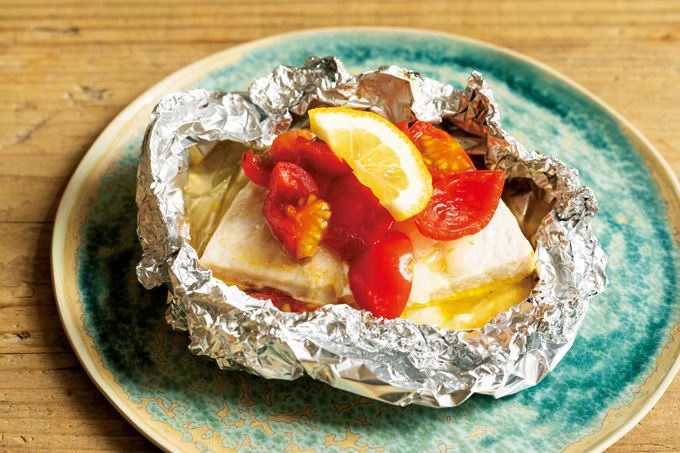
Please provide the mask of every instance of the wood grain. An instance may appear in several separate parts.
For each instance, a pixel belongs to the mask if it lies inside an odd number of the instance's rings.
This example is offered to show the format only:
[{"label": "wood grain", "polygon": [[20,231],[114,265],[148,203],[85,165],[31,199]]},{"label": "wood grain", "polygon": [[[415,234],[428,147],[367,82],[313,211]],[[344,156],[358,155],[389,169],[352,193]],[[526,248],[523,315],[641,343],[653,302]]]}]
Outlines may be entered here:
[{"label": "wood grain", "polygon": [[[0,450],[113,451],[147,451],[155,448],[119,415],[90,381],[72,352],[59,321],[51,288],[49,255],[52,226],[58,202],[72,171],[99,133],[133,99],[168,74],[200,58],[244,42],[280,33],[322,26],[376,25],[413,27],[455,33],[504,46],[542,61],[583,85],[632,122],[666,158],[676,175],[680,174],[680,24],[680,3],[674,0],[636,1],[478,1],[472,2],[414,1],[300,0],[284,2],[253,0],[184,2],[147,0],[94,2],[86,1],[2,0],[0,8],[0,245]],[[680,451],[680,377],[676,377],[667,392],[641,422],[607,451],[614,452]]]}]

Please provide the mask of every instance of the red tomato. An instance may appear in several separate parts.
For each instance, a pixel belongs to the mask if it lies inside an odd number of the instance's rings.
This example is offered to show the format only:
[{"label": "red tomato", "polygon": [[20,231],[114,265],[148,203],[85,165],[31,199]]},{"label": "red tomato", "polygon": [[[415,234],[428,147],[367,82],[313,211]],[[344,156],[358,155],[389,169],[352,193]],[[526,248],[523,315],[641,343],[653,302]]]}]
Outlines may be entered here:
[{"label": "red tomato", "polygon": [[254,183],[263,187],[268,187],[269,179],[271,174],[272,168],[267,168],[263,163],[262,155],[254,156],[252,149],[242,155],[242,168],[247,178]]},{"label": "red tomato", "polygon": [[422,212],[413,217],[420,232],[425,236],[432,239],[442,241],[448,241],[479,232],[490,222],[498,206],[504,183],[504,171],[488,171],[467,171],[454,173],[441,180],[437,181],[433,186],[433,193],[428,204]]},{"label": "red tomato", "polygon": [[278,162],[272,172],[264,201],[263,214],[273,234],[290,254],[293,258],[300,259],[314,255],[317,251],[327,229],[330,210],[327,203],[318,198],[318,189],[312,177],[302,168],[295,164],[286,162]]},{"label": "red tomato", "polygon": [[298,157],[294,143],[299,137],[310,141],[314,139],[315,135],[309,130],[297,130],[295,131],[288,131],[281,134],[275,138],[269,151],[272,158],[277,161],[284,161],[296,163],[295,161]]},{"label": "red tomato", "polygon": [[258,291],[248,292],[248,295],[259,300],[271,300],[274,306],[280,310],[286,312],[312,312],[319,308],[319,305],[314,304],[297,300],[286,294],[273,290],[267,291]]},{"label": "red tomato", "polygon": [[242,167],[249,180],[260,186],[267,187],[271,172],[277,162],[286,162],[295,163],[309,172],[314,174],[315,180],[332,179],[351,172],[349,165],[336,156],[326,144],[317,140],[311,131],[303,130],[285,132],[277,137],[268,151],[255,157],[251,149],[242,156]]},{"label": "red tomato", "polygon": [[321,141],[314,140],[315,136],[311,131],[301,130],[299,131],[289,131],[278,136],[274,141],[269,151],[271,159],[275,162],[279,162],[283,161],[295,163],[302,167],[308,171],[313,170],[329,179],[332,179],[352,171],[349,165],[336,156],[327,144]]},{"label": "red tomato", "polygon": [[327,198],[331,185],[333,181],[327,177],[327,176],[312,168],[307,169],[307,171],[317,184],[318,192],[321,199],[327,200]]},{"label": "red tomato", "polygon": [[324,240],[324,245],[345,261],[352,259],[367,249],[379,240],[390,228],[393,224],[394,220],[389,211],[380,204],[377,198],[368,187],[359,182],[354,174],[348,174],[335,180],[331,184],[325,200],[329,203],[333,215],[329,221],[327,234]]},{"label": "red tomato", "polygon": [[408,121],[404,121],[393,124],[397,127],[397,128],[403,132],[404,134],[410,138],[410,132],[409,128]]},{"label": "red tomato", "polygon": [[418,121],[411,126],[409,131],[411,139],[422,154],[424,161],[431,173],[432,177],[435,182],[455,172],[466,170],[474,170],[475,168],[472,162],[465,151],[453,137],[443,130],[437,128],[428,122]]},{"label": "red tomato", "polygon": [[375,316],[391,319],[398,317],[402,314],[411,292],[413,273],[413,246],[408,236],[401,232],[395,231],[389,231],[375,244],[350,262],[348,275],[350,288],[359,307],[370,312]]}]

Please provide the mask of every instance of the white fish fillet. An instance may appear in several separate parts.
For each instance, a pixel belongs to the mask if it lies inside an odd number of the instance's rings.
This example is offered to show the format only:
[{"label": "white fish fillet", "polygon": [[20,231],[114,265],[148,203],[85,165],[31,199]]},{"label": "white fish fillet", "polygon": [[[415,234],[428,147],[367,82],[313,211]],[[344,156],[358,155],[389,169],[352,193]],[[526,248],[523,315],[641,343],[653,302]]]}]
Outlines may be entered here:
[{"label": "white fish fillet", "polygon": [[478,287],[483,284],[529,275],[536,268],[532,247],[522,233],[514,216],[506,205],[501,201],[490,223],[480,232],[452,241],[440,242],[429,239],[421,235],[412,221],[402,222],[397,228],[409,235],[414,245],[415,258],[413,284],[410,301],[418,303],[426,303],[434,299],[441,299],[458,292]]},{"label": "white fish fillet", "polygon": [[[340,299],[347,300],[351,299],[347,275],[348,265],[322,246],[316,255],[304,261],[297,261],[290,256],[272,234],[262,214],[265,189],[249,182],[236,198],[210,240],[201,259],[201,265],[212,270],[216,277],[243,287],[277,289],[299,300],[324,304],[335,303]],[[439,242],[426,238],[419,233],[412,221],[401,222],[397,228],[411,236],[415,253],[413,286],[410,301],[425,304],[432,299],[440,299],[454,293],[476,287],[482,284],[531,274],[535,268],[532,247],[522,234],[514,217],[507,207],[501,202],[490,224],[479,233],[448,242]]]},{"label": "white fish fillet", "polygon": [[286,293],[297,299],[324,304],[336,303],[338,299],[350,295],[347,277],[347,265],[341,261],[331,252],[322,247],[315,256],[299,262],[291,257],[271,232],[262,214],[262,209],[266,190],[250,182],[239,193],[224,216],[208,244],[200,261],[202,266],[212,270],[214,276],[227,282],[250,288],[273,288]]}]

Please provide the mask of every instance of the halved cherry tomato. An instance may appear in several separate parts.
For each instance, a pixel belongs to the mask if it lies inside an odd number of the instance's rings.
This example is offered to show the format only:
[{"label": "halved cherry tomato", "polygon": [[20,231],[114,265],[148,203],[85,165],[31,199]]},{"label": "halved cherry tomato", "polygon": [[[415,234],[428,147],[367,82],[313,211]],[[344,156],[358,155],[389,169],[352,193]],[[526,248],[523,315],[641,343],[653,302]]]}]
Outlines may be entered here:
[{"label": "halved cherry tomato", "polygon": [[319,140],[315,140],[315,136],[311,131],[303,130],[289,131],[282,134],[275,139],[269,151],[270,158],[275,162],[290,162],[295,163],[308,171],[313,170],[329,179],[333,179],[344,174],[350,173],[351,169],[347,163],[343,161],[335,155],[327,144]]},{"label": "halved cherry tomato", "polygon": [[503,171],[464,171],[452,174],[440,180],[433,184],[433,193],[428,204],[422,212],[413,217],[419,231],[426,237],[440,241],[448,241],[479,232],[490,222],[498,206],[505,179]]},{"label": "halved cherry tomato", "polygon": [[318,189],[312,177],[302,168],[296,164],[285,162],[280,162],[275,165],[271,175],[263,207],[263,214],[272,232],[293,258],[300,259],[314,255],[317,251],[327,229],[331,212],[328,204],[322,200],[318,198]]},{"label": "halved cherry tomato", "polygon": [[284,132],[274,140],[269,150],[255,157],[251,149],[242,156],[242,167],[249,180],[258,185],[266,187],[272,170],[277,162],[286,162],[295,163],[309,172],[315,174],[317,180],[324,178],[330,180],[352,171],[349,165],[336,156],[325,143],[317,140],[312,132],[307,130],[299,130]]},{"label": "halved cherry tomato", "polygon": [[390,319],[398,317],[402,314],[411,292],[413,273],[413,246],[408,236],[398,231],[389,231],[376,243],[350,262],[348,276],[350,288],[358,306],[370,312],[374,315]]},{"label": "halved cherry tomato", "polygon": [[295,161],[298,156],[294,143],[299,137],[310,141],[314,140],[315,136],[310,130],[296,130],[294,131],[288,131],[281,134],[275,138],[269,151],[270,156],[277,161],[284,161],[296,163]]},{"label": "halved cherry tomato", "polygon": [[378,241],[390,228],[393,224],[394,220],[389,211],[380,204],[377,198],[368,187],[359,182],[354,174],[347,174],[333,181],[325,198],[329,204],[333,215],[329,221],[327,234],[324,240],[323,244],[343,260],[349,260],[358,255]]},{"label": "halved cherry tomato", "polygon": [[319,197],[327,201],[327,196],[333,181],[323,174],[313,168],[305,169],[312,177],[317,185]]},{"label": "halved cherry tomato", "polygon": [[410,132],[409,125],[408,121],[400,121],[402,122],[394,123],[394,125],[406,135],[410,138]]},{"label": "halved cherry tomato", "polygon": [[263,163],[264,159],[262,155],[254,156],[252,149],[242,154],[242,168],[247,178],[254,183],[262,187],[267,187],[273,166],[271,168],[267,168]]},{"label": "halved cherry tomato", "polygon": [[475,168],[472,162],[465,151],[455,139],[445,131],[437,128],[428,122],[418,121],[409,128],[409,136],[421,153],[424,161],[430,171],[434,182],[435,182],[455,172],[467,170],[474,170]]},{"label": "halved cherry tomato", "polygon": [[312,312],[319,308],[319,305],[297,300],[286,294],[273,290],[268,291],[256,291],[248,292],[248,295],[259,300],[271,300],[274,306],[280,310],[286,312]]}]

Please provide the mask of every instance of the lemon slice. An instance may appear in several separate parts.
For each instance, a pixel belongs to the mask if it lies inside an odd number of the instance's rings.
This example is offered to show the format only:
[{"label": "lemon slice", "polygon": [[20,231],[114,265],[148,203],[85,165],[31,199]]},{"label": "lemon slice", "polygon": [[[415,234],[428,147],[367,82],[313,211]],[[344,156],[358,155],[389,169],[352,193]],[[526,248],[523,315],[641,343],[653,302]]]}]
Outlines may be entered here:
[{"label": "lemon slice", "polygon": [[425,208],[432,194],[432,179],[419,151],[410,139],[394,125],[377,114],[345,108],[319,108],[308,111],[312,132],[328,144],[332,151],[349,165],[360,182],[370,188],[382,204],[397,221],[404,220],[417,214]]}]

